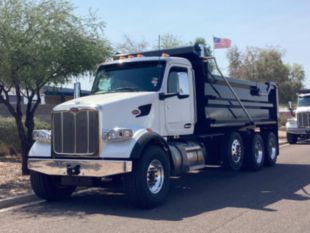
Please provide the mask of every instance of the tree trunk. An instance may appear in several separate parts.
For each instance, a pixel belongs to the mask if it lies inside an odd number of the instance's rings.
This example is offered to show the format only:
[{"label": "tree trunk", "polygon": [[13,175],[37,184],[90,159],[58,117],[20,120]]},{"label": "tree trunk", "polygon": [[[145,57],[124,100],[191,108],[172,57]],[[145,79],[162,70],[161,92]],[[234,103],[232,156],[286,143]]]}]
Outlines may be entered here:
[{"label": "tree trunk", "polygon": [[30,148],[29,144],[23,123],[22,118],[23,115],[21,107],[22,102],[20,86],[17,84],[15,84],[16,98],[17,98],[16,105],[16,115],[14,116],[16,121],[17,128],[20,140],[21,147],[22,163],[22,174],[24,175],[28,175],[29,173],[28,167],[27,165],[28,157],[28,153]]},{"label": "tree trunk", "polygon": [[34,126],[34,116],[29,110],[28,112],[28,108],[27,107],[26,113],[25,126],[27,129],[26,140],[27,142],[26,155],[23,155],[24,159],[25,157],[25,162],[23,159],[23,163],[22,170],[24,175],[24,168],[27,169],[25,170],[26,174],[29,174],[28,167],[26,168],[28,160],[28,156],[29,150],[30,150],[33,143],[32,132],[33,134]]},{"label": "tree trunk", "polygon": [[17,98],[16,108],[14,109],[13,105],[10,103],[9,90],[5,90],[4,86],[0,86],[0,99],[7,108],[10,113],[15,120],[19,138],[21,148],[22,156],[22,174],[24,175],[29,174],[27,163],[28,152],[30,148],[29,149],[29,144],[26,135],[24,125],[23,127],[22,116],[23,116],[21,108],[21,104],[20,89],[18,85],[15,85],[15,89]]},{"label": "tree trunk", "polygon": [[33,143],[33,139],[32,136],[35,125],[34,118],[34,114],[37,108],[41,102],[40,94],[40,90],[38,88],[36,95],[37,95],[37,99],[35,104],[34,105],[32,104],[33,100],[34,95],[35,97],[35,92],[34,92],[29,96],[28,101],[27,108],[26,108],[25,127],[27,128],[26,141],[26,153],[27,154],[23,155],[23,163],[22,167],[23,174],[29,174],[28,168],[27,166],[28,158],[28,154],[30,150]]},{"label": "tree trunk", "polygon": [[17,128],[19,137],[20,139],[21,150],[22,160],[22,174],[25,175],[29,174],[29,172],[27,164],[29,147],[28,141],[26,135],[25,129],[23,125],[22,119],[22,115],[16,115],[15,118]]},{"label": "tree trunk", "polygon": [[[15,120],[19,138],[21,148],[22,164],[22,175],[29,175],[28,165],[27,167],[29,149],[30,150],[33,143],[32,135],[34,128],[34,114],[37,108],[41,101],[40,96],[40,89],[28,96],[28,102],[26,112],[25,124],[23,124],[22,100],[21,95],[21,91],[19,85],[15,83],[15,90],[17,99],[15,109],[10,102],[9,91],[4,88],[4,86],[0,85],[0,99],[4,104],[7,108],[10,113]],[[32,100],[36,93],[38,96],[35,104],[33,106]]]}]

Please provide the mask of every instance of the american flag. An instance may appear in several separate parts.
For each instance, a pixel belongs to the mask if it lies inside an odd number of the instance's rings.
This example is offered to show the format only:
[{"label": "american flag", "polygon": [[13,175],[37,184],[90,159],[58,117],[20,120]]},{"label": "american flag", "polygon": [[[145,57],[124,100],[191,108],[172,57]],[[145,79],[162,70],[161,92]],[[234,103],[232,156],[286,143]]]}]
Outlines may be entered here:
[{"label": "american flag", "polygon": [[231,45],[231,40],[226,38],[223,38],[213,37],[214,47],[214,49],[227,48],[229,48]]}]

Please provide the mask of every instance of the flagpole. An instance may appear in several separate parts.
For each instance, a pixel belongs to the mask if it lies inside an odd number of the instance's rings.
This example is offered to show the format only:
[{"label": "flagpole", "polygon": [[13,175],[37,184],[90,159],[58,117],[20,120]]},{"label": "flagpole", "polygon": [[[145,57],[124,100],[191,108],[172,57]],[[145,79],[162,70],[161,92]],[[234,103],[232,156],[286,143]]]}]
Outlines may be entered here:
[{"label": "flagpole", "polygon": [[212,56],[216,57],[215,56],[215,52],[214,45],[214,37],[216,36],[212,35]]}]

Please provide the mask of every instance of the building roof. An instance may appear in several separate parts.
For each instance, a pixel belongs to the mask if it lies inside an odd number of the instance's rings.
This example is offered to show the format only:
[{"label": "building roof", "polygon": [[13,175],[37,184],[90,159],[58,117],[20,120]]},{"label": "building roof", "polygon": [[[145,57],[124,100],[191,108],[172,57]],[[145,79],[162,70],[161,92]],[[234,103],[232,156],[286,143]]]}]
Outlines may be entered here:
[{"label": "building roof", "polygon": [[[45,86],[43,89],[44,94],[47,96],[73,96],[74,92],[74,89],[72,88],[57,87],[53,86]],[[90,91],[85,90],[81,90],[81,96],[85,96],[90,95]]]}]

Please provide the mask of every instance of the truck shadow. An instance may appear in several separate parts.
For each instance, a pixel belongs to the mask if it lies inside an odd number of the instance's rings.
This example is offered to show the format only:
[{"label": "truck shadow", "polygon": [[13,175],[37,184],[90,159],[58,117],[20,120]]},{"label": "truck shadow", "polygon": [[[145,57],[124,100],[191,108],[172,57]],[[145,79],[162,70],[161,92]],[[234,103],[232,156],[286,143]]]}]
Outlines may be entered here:
[{"label": "truck shadow", "polygon": [[194,173],[190,173],[185,175],[180,178],[172,178],[172,185],[170,194],[168,199],[163,205],[151,210],[142,210],[136,209],[129,204],[124,194],[111,193],[105,190],[101,191],[84,192],[83,194],[75,195],[71,200],[60,202],[46,202],[21,208],[14,210],[26,218],[32,218],[36,216],[47,216],[52,218],[62,216],[70,218],[82,218],[92,215],[110,215],[134,218],[157,220],[177,221],[203,213],[221,209],[228,207],[241,208],[246,208],[264,211],[277,211],[268,206],[284,199],[299,201],[306,201],[310,199],[310,191],[308,186],[308,191],[304,188],[310,184],[310,165],[294,164],[279,164],[272,168],[265,168],[259,172],[245,172],[233,173],[224,171],[220,168],[213,167]]}]

